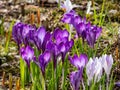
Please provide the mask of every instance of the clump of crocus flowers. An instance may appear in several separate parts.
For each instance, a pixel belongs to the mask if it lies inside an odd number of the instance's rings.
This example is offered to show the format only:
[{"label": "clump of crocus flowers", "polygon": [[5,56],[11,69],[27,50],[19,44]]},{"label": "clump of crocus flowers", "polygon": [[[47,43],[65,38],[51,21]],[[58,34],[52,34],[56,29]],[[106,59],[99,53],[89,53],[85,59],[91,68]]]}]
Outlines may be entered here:
[{"label": "clump of crocus flowers", "polygon": [[[36,26],[34,26],[26,24],[19,22],[14,25],[12,33],[13,37],[17,44],[20,49],[20,53],[23,59],[23,61],[24,59],[29,68],[30,66],[30,62],[32,61],[38,65],[41,69],[41,71],[44,77],[45,77],[45,69],[46,65],[50,62],[51,58],[53,60],[54,70],[56,75],[56,71],[57,61],[60,56],[62,59],[62,63],[63,65],[67,54],[71,49],[74,43],[73,39],[69,40],[69,33],[66,29],[64,30],[58,29],[60,28],[55,29],[53,33],[46,31],[44,27],[39,27],[37,30]],[[35,55],[34,50],[36,47],[39,53],[40,51],[40,55],[39,56]]]},{"label": "clump of crocus flowers", "polygon": [[77,33],[78,38],[79,37],[82,37],[83,41],[86,40],[90,47],[94,47],[94,45],[96,41],[99,37],[101,33],[102,29],[102,28],[95,25],[93,25],[89,22],[86,21],[86,18],[83,18],[83,19],[78,15],[76,14],[74,10],[72,10],[69,12],[64,14],[63,19],[62,17],[62,22],[67,23],[73,26],[75,29]]},{"label": "clump of crocus flowers", "polygon": [[[73,72],[70,73],[70,80],[73,90],[79,90],[81,82],[82,84],[82,88],[85,90],[86,86],[84,84],[85,81],[83,75],[84,71],[86,72],[87,78],[87,85],[90,87],[93,81],[95,83],[100,81],[101,77],[103,74],[103,69],[107,76],[107,82],[109,79],[110,71],[112,67],[113,61],[113,59],[111,55],[106,55],[106,54],[98,58],[99,57],[90,58],[85,54],[80,54],[80,56],[79,56],[75,54],[74,55],[73,57],[69,55],[68,55],[72,49],[72,48],[74,44],[74,40],[69,38],[69,33],[66,29],[62,30],[58,28],[57,28],[52,32],[46,31],[46,29],[42,26],[38,28],[34,25],[25,24],[21,22],[17,22],[13,27],[12,35],[17,44],[20,49],[20,54],[26,63],[29,69],[31,67],[30,64],[30,62],[34,62],[40,69],[45,80],[45,71],[46,67],[52,59],[53,62],[54,76],[56,80],[56,71],[57,65],[59,61],[58,59],[61,57],[62,67],[62,77],[64,77],[64,71],[65,73],[64,67],[64,63],[66,59],[66,56],[68,56],[68,58],[71,64],[77,68],[77,70]],[[63,22],[73,25],[73,26],[76,30],[76,32],[77,36],[82,38],[84,42],[85,39],[90,47],[94,47],[94,45],[96,41],[99,37],[101,33],[102,30],[101,27],[99,27],[95,25],[93,25],[89,22],[87,22],[85,18],[83,19],[72,10],[67,13],[65,13],[62,19]],[[39,55],[36,55],[36,48]],[[63,85],[65,77],[63,78],[62,83]],[[107,90],[108,90],[108,81],[107,83]],[[55,86],[55,89],[57,90],[57,86]]]},{"label": "clump of crocus flowers", "polygon": [[103,69],[107,76],[106,90],[110,90],[108,88],[108,84],[110,72],[113,64],[113,59],[111,55],[106,55],[106,54],[101,56],[101,57],[90,58],[88,62],[88,58],[87,55],[83,54],[82,53],[79,57],[76,55],[75,54],[72,58],[71,56],[69,57],[70,63],[76,67],[77,67],[78,70],[71,73],[70,76],[70,80],[74,90],[79,90],[80,84],[80,82],[82,82],[83,88],[85,90],[85,87],[82,79],[84,78],[82,78],[83,74],[83,69],[86,68],[87,80],[87,82],[88,86],[92,85],[92,80],[94,84],[97,82],[99,82],[103,74]]}]

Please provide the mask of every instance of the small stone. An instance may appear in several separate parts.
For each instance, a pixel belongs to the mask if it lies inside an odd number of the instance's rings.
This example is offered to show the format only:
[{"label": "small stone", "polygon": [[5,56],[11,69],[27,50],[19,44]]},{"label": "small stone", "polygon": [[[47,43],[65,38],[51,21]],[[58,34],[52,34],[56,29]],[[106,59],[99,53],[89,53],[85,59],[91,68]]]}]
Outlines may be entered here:
[{"label": "small stone", "polygon": [[6,9],[0,9],[0,14],[7,14],[8,12],[8,10]]},{"label": "small stone", "polygon": [[114,16],[117,12],[117,10],[111,10],[110,9],[109,14],[114,14]]},{"label": "small stone", "polygon": [[1,67],[5,67],[10,66],[6,63],[4,63],[1,65]]}]

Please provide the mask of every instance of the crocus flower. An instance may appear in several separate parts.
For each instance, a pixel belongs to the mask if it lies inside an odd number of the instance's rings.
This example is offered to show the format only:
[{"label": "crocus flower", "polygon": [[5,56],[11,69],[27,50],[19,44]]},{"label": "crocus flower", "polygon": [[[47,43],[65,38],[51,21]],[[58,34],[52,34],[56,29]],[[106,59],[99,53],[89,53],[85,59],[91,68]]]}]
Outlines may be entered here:
[{"label": "crocus flower", "polygon": [[57,58],[60,56],[62,56],[62,62],[64,62],[65,57],[68,51],[69,52],[70,51],[74,43],[75,42],[71,39],[72,40],[67,39],[69,38],[69,32],[65,29],[66,30],[62,30],[58,28],[56,29],[55,29],[52,35],[52,39],[48,41],[50,42],[47,43],[46,49],[50,51],[52,53],[54,64],[54,69],[56,66],[57,62]]},{"label": "crocus flower", "polygon": [[57,62],[57,58],[58,58],[60,54],[60,50],[59,52],[56,42],[55,44],[51,39],[47,44],[46,46],[46,50],[50,51],[51,52],[54,65],[54,69],[56,69]]},{"label": "crocus flower", "polygon": [[62,62],[64,62],[65,57],[68,51],[69,52],[70,51],[74,43],[75,42],[71,39],[72,40],[68,40],[69,36],[69,32],[65,29],[66,30],[55,29],[54,33],[53,34],[54,39],[55,43],[57,46],[56,46],[59,51],[62,55]]},{"label": "crocus flower", "polygon": [[23,26],[24,24],[20,22],[16,23],[13,27],[12,34],[13,38],[18,45],[18,48],[19,46],[22,42],[22,34]]},{"label": "crocus flower", "polygon": [[36,31],[36,26],[33,26],[28,24],[24,24],[23,26],[22,35],[23,42],[26,46],[27,45],[29,44],[29,32],[32,31]]},{"label": "crocus flower", "polygon": [[75,16],[75,13],[73,18],[72,16],[71,24],[76,28],[79,23],[83,22],[82,18],[78,15],[76,14]]},{"label": "crocus flower", "polygon": [[83,22],[79,23],[76,27],[76,30],[79,37],[81,36],[82,38],[86,38],[86,24]]},{"label": "crocus flower", "polygon": [[113,60],[112,55],[106,55],[106,54],[102,56],[102,60],[103,66],[104,69],[106,74],[107,74],[108,77],[110,73],[110,71],[111,69],[113,64]]},{"label": "crocus flower", "polygon": [[102,73],[102,67],[101,62],[97,57],[92,59],[91,57],[86,66],[86,72],[88,79],[88,85],[90,85],[91,81],[92,81],[94,76],[95,76],[95,80],[93,81],[98,82],[100,80]]},{"label": "crocus flower", "polygon": [[120,87],[120,82],[115,82],[115,85],[119,87]]},{"label": "crocus flower", "polygon": [[73,6],[70,0],[65,0],[64,3],[65,4],[61,4],[61,8],[64,8],[66,11],[67,12],[71,11],[73,8],[78,7],[79,7],[79,5],[75,5],[74,3]]},{"label": "crocus flower", "polygon": [[54,30],[53,34],[54,40],[55,38],[55,42],[58,46],[61,42],[65,42],[64,43],[68,41],[69,33],[65,28],[65,30],[61,30],[57,28],[57,29]]},{"label": "crocus flower", "polygon": [[43,76],[45,76],[45,71],[46,65],[50,62],[51,54],[49,51],[45,51],[43,54],[39,55],[38,61],[39,59],[38,63],[39,62],[38,64],[41,69]]},{"label": "crocus flower", "polygon": [[75,16],[76,16],[76,14],[74,10],[72,10],[69,12],[64,14],[62,19],[60,20],[65,23],[72,24]]},{"label": "crocus flower", "polygon": [[70,74],[70,81],[72,85],[73,89],[74,90],[79,90],[80,84],[81,79],[82,81],[82,77],[83,69],[81,68],[80,70],[73,72]]},{"label": "crocus flower", "polygon": [[35,31],[36,30],[36,26],[34,26],[22,23],[23,22],[20,22],[16,23],[13,27],[12,34],[15,41],[17,42],[18,46],[22,43],[25,43],[23,44],[28,45],[29,43],[29,35],[28,35],[30,31]]},{"label": "crocus flower", "polygon": [[33,40],[34,38],[34,42],[37,47],[40,51],[41,48],[43,51],[43,53],[46,47],[46,43],[50,40],[51,35],[48,31],[47,33],[44,27],[39,27],[41,28],[38,28],[37,32],[36,30]]},{"label": "crocus flower", "polygon": [[69,52],[70,51],[74,43],[74,41],[73,40],[69,40],[71,41],[67,41],[66,43],[61,42],[58,46],[58,50],[59,48],[61,55],[62,53],[62,61],[64,64],[65,57],[68,51]]},{"label": "crocus flower", "polygon": [[94,63],[95,61],[95,82],[97,82],[101,79],[102,73],[102,64],[99,58],[96,57]]},{"label": "crocus flower", "polygon": [[20,53],[23,59],[24,61],[25,59],[25,61],[29,68],[30,66],[30,62],[31,60],[35,60],[34,51],[30,46],[25,46],[27,47],[23,47],[20,49]]},{"label": "crocus flower", "polygon": [[92,58],[91,57],[86,66],[86,73],[88,77],[88,85],[89,85],[93,78],[95,71],[94,67],[95,68],[94,62]]},{"label": "crocus flower", "polygon": [[69,57],[70,63],[79,69],[82,67],[83,67],[87,64],[88,58],[86,54],[80,54],[79,58],[76,54],[72,57],[70,55]]},{"label": "crocus flower", "polygon": [[82,38],[84,42],[85,38],[89,46],[93,48],[95,43],[96,43],[96,41],[99,37],[102,31],[102,28],[94,25],[91,25],[91,23],[86,21],[86,18],[83,18],[83,19],[72,10],[69,12],[64,14],[62,20],[62,22],[67,23],[71,25],[73,25],[73,26],[76,30],[78,37],[82,37]]},{"label": "crocus flower", "polygon": [[101,33],[102,29],[100,27],[94,26],[93,27],[89,27],[91,28],[87,31],[86,37],[87,43],[91,46],[89,47],[94,47],[94,45],[96,41],[99,37]]}]

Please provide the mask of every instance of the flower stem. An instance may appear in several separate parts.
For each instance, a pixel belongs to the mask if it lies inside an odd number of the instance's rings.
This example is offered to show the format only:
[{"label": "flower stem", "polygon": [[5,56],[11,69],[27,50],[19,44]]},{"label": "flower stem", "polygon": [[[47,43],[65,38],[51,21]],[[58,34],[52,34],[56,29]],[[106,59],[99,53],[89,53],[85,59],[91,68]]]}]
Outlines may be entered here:
[{"label": "flower stem", "polygon": [[72,37],[72,32],[73,26],[71,25],[69,25],[69,34],[70,32],[69,41]]},{"label": "flower stem", "polygon": [[109,75],[107,75],[107,81],[106,86],[106,90],[108,90],[109,82]]},{"label": "flower stem", "polygon": [[62,90],[64,90],[64,64],[63,62],[62,71]]},{"label": "flower stem", "polygon": [[82,82],[83,90],[85,90],[85,87],[83,79],[82,78]]},{"label": "flower stem", "polygon": [[103,90],[101,88],[101,83],[99,86],[99,90]]},{"label": "flower stem", "polygon": [[44,81],[44,90],[46,90],[46,88],[45,77],[43,81]]},{"label": "flower stem", "polygon": [[54,72],[54,79],[55,83],[54,81],[55,89],[56,90],[57,90],[57,74],[56,76],[57,72],[56,74],[57,70],[57,67]]}]

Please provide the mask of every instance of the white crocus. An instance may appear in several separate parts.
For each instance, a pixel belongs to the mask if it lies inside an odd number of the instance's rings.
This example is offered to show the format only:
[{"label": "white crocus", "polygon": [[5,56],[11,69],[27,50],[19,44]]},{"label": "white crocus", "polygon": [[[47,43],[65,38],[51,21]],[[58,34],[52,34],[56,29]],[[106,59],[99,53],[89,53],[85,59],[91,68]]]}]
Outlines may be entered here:
[{"label": "white crocus", "polygon": [[94,62],[92,58],[90,58],[90,59],[86,66],[86,72],[88,79],[87,81],[88,83],[89,86],[94,76],[95,71],[94,67],[95,68]]},{"label": "white crocus", "polygon": [[73,4],[72,3],[70,0],[65,0],[63,4],[61,4],[61,8],[63,8],[67,11],[65,12],[70,12],[73,8],[77,7],[81,7],[79,5]]},{"label": "white crocus", "polygon": [[108,77],[110,73],[112,67],[113,61],[112,55],[106,55],[106,54],[102,56],[103,67],[105,71],[105,72],[107,75]]},{"label": "white crocus", "polygon": [[102,73],[102,67],[101,63],[100,58],[98,60],[98,57],[96,57],[94,63],[95,61],[95,82],[97,82],[101,79]]},{"label": "white crocus", "polygon": [[97,58],[92,59],[91,57],[90,59],[86,66],[86,72],[88,79],[88,84],[89,86],[94,77],[94,82],[98,82],[101,78],[102,73],[102,69],[101,60],[100,62],[99,58],[95,57]]}]

